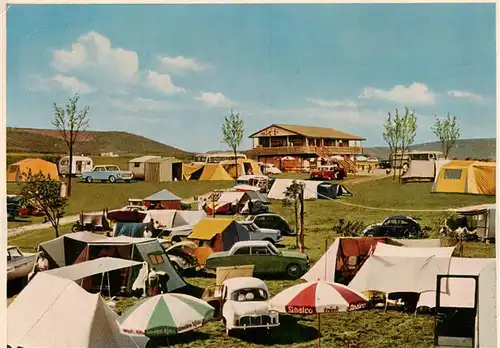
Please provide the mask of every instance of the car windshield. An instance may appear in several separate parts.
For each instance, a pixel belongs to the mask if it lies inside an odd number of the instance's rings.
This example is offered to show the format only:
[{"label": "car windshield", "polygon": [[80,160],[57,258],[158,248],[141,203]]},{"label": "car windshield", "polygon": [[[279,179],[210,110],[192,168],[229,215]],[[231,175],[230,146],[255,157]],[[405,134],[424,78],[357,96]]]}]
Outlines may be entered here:
[{"label": "car windshield", "polygon": [[116,166],[106,166],[106,170],[109,171],[119,171],[119,168]]},{"label": "car windshield", "polygon": [[241,302],[265,301],[268,299],[268,295],[266,291],[264,289],[256,288],[251,288],[247,289],[241,289],[234,291],[231,295],[231,300]]}]

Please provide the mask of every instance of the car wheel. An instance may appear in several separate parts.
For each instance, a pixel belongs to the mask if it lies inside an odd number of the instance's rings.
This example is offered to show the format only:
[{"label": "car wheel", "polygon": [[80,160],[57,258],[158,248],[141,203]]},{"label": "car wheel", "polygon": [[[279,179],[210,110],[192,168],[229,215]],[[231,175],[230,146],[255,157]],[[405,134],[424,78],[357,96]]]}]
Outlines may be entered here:
[{"label": "car wheel", "polygon": [[365,237],[374,237],[374,233],[373,232],[369,232],[365,234]]},{"label": "car wheel", "polygon": [[298,279],[300,275],[301,271],[300,266],[296,264],[291,264],[287,266],[286,271],[287,275],[291,278],[294,279]]},{"label": "car wheel", "polygon": [[92,177],[88,176],[89,177],[86,177],[85,181],[88,183],[92,183]]},{"label": "car wheel", "polygon": [[108,179],[109,182],[111,183],[115,183],[116,182],[116,178],[114,176],[110,176]]}]

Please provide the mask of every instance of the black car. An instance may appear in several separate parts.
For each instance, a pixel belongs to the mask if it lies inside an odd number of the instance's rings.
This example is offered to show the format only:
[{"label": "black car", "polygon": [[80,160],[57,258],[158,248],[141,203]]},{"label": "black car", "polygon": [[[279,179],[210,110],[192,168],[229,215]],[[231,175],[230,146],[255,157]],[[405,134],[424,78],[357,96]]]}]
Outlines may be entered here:
[{"label": "black car", "polygon": [[382,160],[381,162],[380,160],[378,165],[380,169],[389,169],[391,168],[391,164],[389,160]]},{"label": "black car", "polygon": [[380,237],[384,236],[396,238],[418,238],[422,237],[422,230],[418,222],[412,218],[407,216],[389,216],[381,223],[370,225],[363,231],[364,236],[369,237]]},{"label": "black car", "polygon": [[262,213],[264,214],[250,215],[244,220],[249,221],[253,221],[259,228],[275,229],[280,231],[281,235],[286,236],[295,236],[296,234],[291,228],[287,221],[284,218],[277,214],[271,213]]}]

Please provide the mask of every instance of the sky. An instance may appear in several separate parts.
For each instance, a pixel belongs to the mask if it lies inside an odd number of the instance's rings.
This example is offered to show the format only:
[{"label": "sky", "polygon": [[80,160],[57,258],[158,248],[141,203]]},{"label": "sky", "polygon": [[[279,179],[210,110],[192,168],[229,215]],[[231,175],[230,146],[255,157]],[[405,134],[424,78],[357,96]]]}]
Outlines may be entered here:
[{"label": "sky", "polygon": [[339,4],[269,5],[11,5],[7,13],[7,125],[11,127],[51,128],[53,102],[63,106],[74,93],[80,94],[79,107],[90,106],[91,130],[127,131],[189,151],[229,150],[221,141],[221,125],[232,109],[245,120],[245,136],[241,149],[252,147],[248,135],[274,123],[331,127],[367,138],[364,146],[384,146],[383,125],[388,113],[408,106],[418,114],[418,131],[416,143],[436,140],[431,128],[437,117],[444,117],[449,113],[457,117],[463,138],[496,137],[495,4]]}]

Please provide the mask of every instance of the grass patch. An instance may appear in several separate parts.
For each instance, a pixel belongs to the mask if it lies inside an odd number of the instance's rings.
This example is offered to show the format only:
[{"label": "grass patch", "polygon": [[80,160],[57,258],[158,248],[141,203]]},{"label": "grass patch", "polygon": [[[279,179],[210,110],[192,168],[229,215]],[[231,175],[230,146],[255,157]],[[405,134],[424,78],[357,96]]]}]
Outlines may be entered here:
[{"label": "grass patch", "polygon": [[[366,225],[380,221],[390,215],[412,215],[418,217],[422,226],[429,226],[434,228],[431,232],[435,237],[437,224],[443,220],[443,214],[438,212],[408,213],[402,209],[439,209],[485,203],[493,203],[496,199],[489,197],[431,193],[431,184],[422,183],[414,184],[393,184],[391,179],[382,179],[350,185],[346,180],[345,185],[354,193],[354,197],[348,197],[335,201],[322,200],[306,201],[305,209],[306,249],[312,261],[317,261],[337,236],[332,232],[332,226],[340,219],[363,221]],[[415,316],[394,311],[371,310],[346,313],[324,314],[321,318],[322,347],[355,347],[386,348],[391,347],[416,348],[427,348],[433,345],[433,317],[422,315]],[[269,346],[278,347],[315,347],[317,343],[317,317],[294,317],[282,314],[280,327],[265,338],[250,332],[237,338],[227,337],[221,322],[210,322],[195,333],[184,335],[182,339],[170,341],[172,347],[188,347],[201,346],[211,348],[253,348]],[[85,199],[85,192],[97,192],[99,187],[112,187],[98,196],[100,206],[110,200],[122,203],[122,198],[114,198],[113,195],[120,195],[125,199],[132,196],[128,188],[126,194],[118,190],[110,191],[117,185],[95,184],[95,190],[91,185],[77,184],[74,197],[82,198],[82,205],[91,205],[92,197]],[[24,234],[20,236],[9,238],[9,244],[17,245],[27,251],[33,251],[38,243],[53,238],[53,230],[44,230]],[[472,242],[464,244],[464,257],[495,257],[495,246],[491,244]],[[300,281],[275,280],[266,282],[273,295]],[[293,211],[289,208],[283,207],[279,201],[273,201],[270,207],[272,211],[281,214],[293,224]],[[177,182],[167,187],[180,196],[182,189],[186,191],[185,196],[194,194],[194,188],[187,189],[187,183]],[[191,284],[204,287],[214,284],[214,278],[185,278]],[[372,207],[387,208],[395,208],[395,211],[370,210],[344,205],[340,202],[348,202]],[[117,310],[124,311],[135,302],[130,299],[118,300]],[[285,237],[284,249],[295,249],[295,237]],[[199,189],[203,194],[214,188],[215,183],[207,181],[207,186]],[[137,184],[119,185],[119,187],[132,187]],[[67,232],[67,227],[63,227],[61,233]],[[142,191],[142,197],[148,193]]]}]

